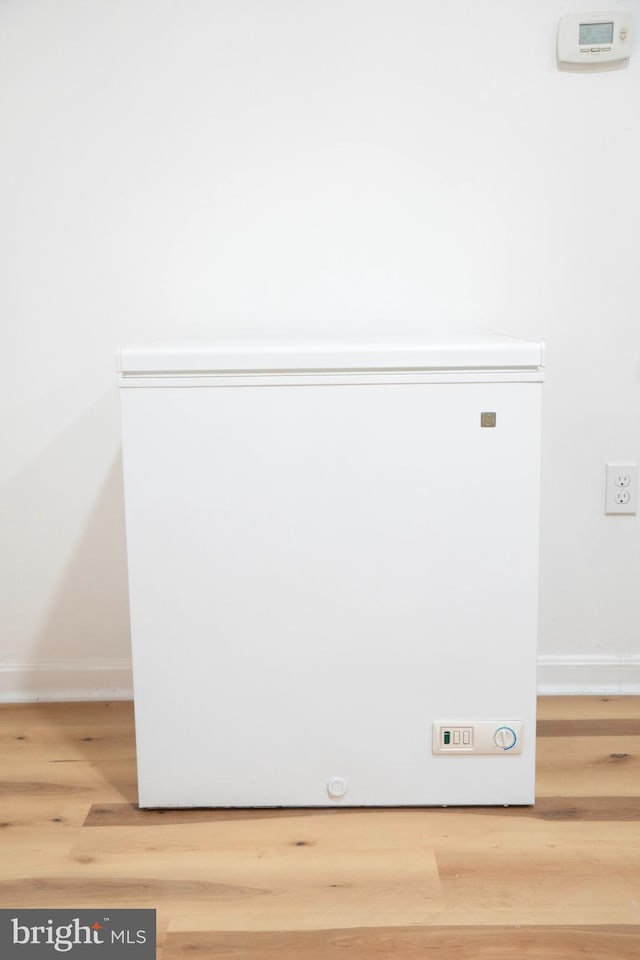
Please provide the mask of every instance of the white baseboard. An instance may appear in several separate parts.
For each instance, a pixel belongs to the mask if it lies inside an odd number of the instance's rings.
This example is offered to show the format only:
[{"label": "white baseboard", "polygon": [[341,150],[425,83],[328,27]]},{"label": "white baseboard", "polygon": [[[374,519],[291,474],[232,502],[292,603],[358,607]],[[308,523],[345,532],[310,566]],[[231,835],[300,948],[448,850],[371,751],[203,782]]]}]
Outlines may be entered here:
[{"label": "white baseboard", "polygon": [[576,654],[578,655],[542,655],[538,656],[537,689],[539,695],[640,695],[640,656],[628,656]]},{"label": "white baseboard", "polygon": [[127,659],[110,659],[106,660],[71,660],[0,663],[0,703],[11,703],[45,701],[122,700],[132,699],[133,695],[131,660]]},{"label": "white baseboard", "polygon": [[[114,700],[127,700],[133,697],[131,661],[127,659],[76,660],[0,663],[0,703],[46,701]],[[640,695],[640,656],[581,655],[542,655],[538,657],[537,688],[540,695]]]}]

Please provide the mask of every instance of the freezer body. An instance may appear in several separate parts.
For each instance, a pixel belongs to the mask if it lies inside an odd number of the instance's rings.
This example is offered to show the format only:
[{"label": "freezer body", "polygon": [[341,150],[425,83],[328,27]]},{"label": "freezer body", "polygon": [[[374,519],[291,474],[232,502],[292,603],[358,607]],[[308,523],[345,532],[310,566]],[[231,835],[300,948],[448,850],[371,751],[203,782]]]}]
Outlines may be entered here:
[{"label": "freezer body", "polygon": [[[123,371],[121,382],[127,534],[140,806],[144,807],[495,804],[529,804],[534,798],[540,415],[541,373],[532,369],[376,367],[368,366],[277,369],[195,370]],[[492,720],[497,728],[520,723],[517,752],[499,748],[487,755],[434,753],[433,728],[440,721],[461,725]]]}]

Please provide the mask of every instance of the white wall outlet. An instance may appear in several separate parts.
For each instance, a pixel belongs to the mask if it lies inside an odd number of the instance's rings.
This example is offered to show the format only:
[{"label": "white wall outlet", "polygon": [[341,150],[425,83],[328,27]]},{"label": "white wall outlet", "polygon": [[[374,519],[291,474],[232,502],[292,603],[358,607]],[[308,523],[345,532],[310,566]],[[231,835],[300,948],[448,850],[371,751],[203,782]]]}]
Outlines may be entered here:
[{"label": "white wall outlet", "polygon": [[636,514],[638,478],[638,464],[606,464],[605,500],[605,514]]},{"label": "white wall outlet", "polygon": [[463,721],[438,721],[433,724],[432,743],[432,751],[434,755],[512,755],[522,753],[522,721],[481,721]]}]

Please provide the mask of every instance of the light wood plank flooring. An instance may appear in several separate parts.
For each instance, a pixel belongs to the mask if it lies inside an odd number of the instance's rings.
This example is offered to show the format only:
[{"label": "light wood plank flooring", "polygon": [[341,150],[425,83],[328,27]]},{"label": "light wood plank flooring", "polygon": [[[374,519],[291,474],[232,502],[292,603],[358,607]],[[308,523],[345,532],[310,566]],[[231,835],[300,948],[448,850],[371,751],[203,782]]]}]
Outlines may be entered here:
[{"label": "light wood plank flooring", "polygon": [[212,958],[258,960],[393,958],[397,960],[578,960],[639,960],[640,949],[640,698],[542,698],[539,705],[537,802],[534,808],[236,811],[141,811],[137,809],[133,712],[131,703],[28,704],[0,706],[0,907],[156,907],[161,960]]}]

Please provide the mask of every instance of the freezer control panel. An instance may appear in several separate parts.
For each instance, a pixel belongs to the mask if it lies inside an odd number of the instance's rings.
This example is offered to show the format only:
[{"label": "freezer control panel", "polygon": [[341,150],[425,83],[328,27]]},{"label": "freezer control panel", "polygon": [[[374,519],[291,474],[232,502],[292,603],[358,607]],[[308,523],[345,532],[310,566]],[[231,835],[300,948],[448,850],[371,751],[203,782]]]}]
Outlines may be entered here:
[{"label": "freezer control panel", "polygon": [[522,722],[510,720],[506,721],[467,721],[440,721],[433,724],[432,750],[434,755],[515,755],[522,752]]}]

